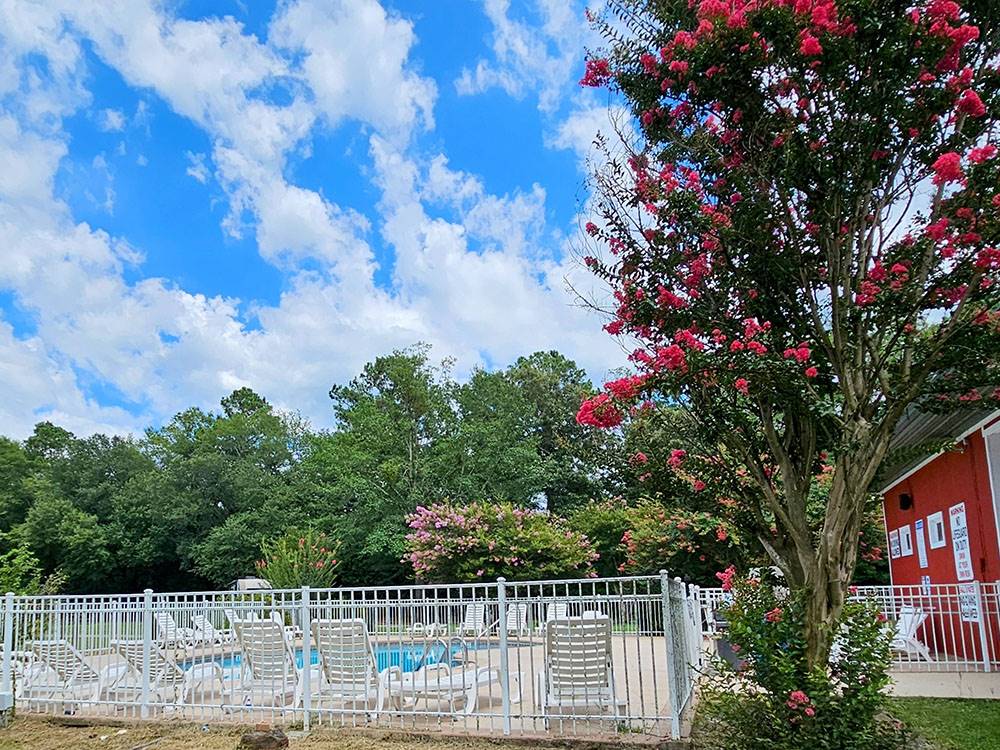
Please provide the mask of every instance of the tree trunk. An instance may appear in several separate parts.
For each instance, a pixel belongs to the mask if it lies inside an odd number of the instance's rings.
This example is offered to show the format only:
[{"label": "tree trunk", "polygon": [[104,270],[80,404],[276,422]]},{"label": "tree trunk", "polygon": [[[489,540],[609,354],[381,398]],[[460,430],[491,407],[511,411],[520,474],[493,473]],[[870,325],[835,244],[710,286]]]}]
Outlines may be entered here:
[{"label": "tree trunk", "polygon": [[820,533],[814,561],[807,571],[806,594],[807,598],[805,632],[809,666],[821,666],[827,663],[837,624],[841,616],[856,563],[862,522],[869,493],[871,456],[878,446],[866,446],[868,450],[853,452],[837,458],[827,504],[824,523]]}]

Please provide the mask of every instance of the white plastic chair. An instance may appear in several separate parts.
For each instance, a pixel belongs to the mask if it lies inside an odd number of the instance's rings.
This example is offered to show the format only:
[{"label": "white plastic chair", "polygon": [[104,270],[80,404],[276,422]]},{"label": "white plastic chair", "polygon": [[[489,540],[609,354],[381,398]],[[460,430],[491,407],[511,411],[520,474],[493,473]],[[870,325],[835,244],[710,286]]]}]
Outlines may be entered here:
[{"label": "white plastic chair", "polygon": [[197,643],[205,643],[217,645],[223,645],[231,642],[235,639],[235,635],[232,629],[224,629],[216,628],[209,618],[205,615],[192,615],[193,640]]},{"label": "white plastic chair", "polygon": [[174,647],[188,649],[194,647],[195,637],[195,631],[191,628],[178,626],[171,612],[161,611],[153,614],[159,632],[158,643],[166,647]]},{"label": "white plastic chair", "polygon": [[528,605],[525,603],[513,603],[508,605],[505,627],[508,634],[522,635],[528,632],[527,617]]},{"label": "white plastic chair", "polygon": [[[397,699],[402,698],[403,704],[412,705],[418,700],[446,702],[451,713],[474,714],[478,706],[478,694],[482,688],[492,685],[499,686],[501,682],[500,670],[495,667],[477,667],[473,665],[454,667],[447,663],[429,664],[414,672],[400,672],[389,676],[390,695]],[[520,674],[509,674],[511,703],[519,703],[521,699]]]},{"label": "white plastic chair", "polygon": [[343,704],[363,704],[373,720],[383,711],[387,698],[389,677],[395,674],[399,680],[403,675],[399,667],[390,667],[379,673],[377,667],[374,652],[365,621],[361,619],[322,619],[311,622],[313,641],[319,657],[319,665],[323,680],[313,695],[316,700],[330,700]]},{"label": "white plastic chair", "polygon": [[930,662],[934,661],[926,645],[917,638],[917,631],[927,618],[927,614],[920,609],[912,606],[907,605],[900,608],[894,628],[893,636],[890,646],[893,651],[904,653],[910,656],[916,656]]},{"label": "white plastic chair", "polygon": [[563,620],[568,618],[568,603],[565,601],[553,601],[548,604],[546,611],[546,623],[556,620]]},{"label": "white plastic chair", "polygon": [[19,697],[25,700],[61,698],[65,700],[98,701],[126,674],[126,668],[121,665],[111,665],[98,670],[70,643],[64,639],[37,640],[32,643],[33,660],[22,676],[18,689]]},{"label": "white plastic chair", "polygon": [[237,636],[242,654],[240,683],[243,702],[252,704],[258,694],[268,698],[271,705],[278,705],[278,698],[284,707],[295,707],[301,704],[303,668],[297,666],[291,643],[283,627],[275,621],[274,620],[238,621]]},{"label": "white plastic chair", "polygon": [[[154,644],[151,644],[149,655],[149,676],[150,693],[158,702],[171,703],[178,707],[184,704],[198,687],[204,695],[204,684],[217,682],[220,689],[218,694],[224,703],[229,694],[219,662],[211,661],[194,664],[186,669],[181,668],[174,659]],[[140,640],[118,640],[111,642],[112,647],[125,661],[134,680],[140,684],[143,677],[143,650],[144,642]]]},{"label": "white plastic chair", "polygon": [[588,708],[611,712],[617,718],[624,703],[617,698],[614,684],[612,662],[611,623],[607,616],[602,615],[594,618],[570,618],[551,620],[545,628],[544,670],[538,674],[536,695],[543,717],[547,717],[555,710]]},{"label": "white plastic chair", "polygon": [[464,618],[463,622],[460,628],[460,634],[472,634],[478,637],[482,635],[486,632],[485,616],[486,614],[486,605],[482,602],[472,602],[466,606]]}]

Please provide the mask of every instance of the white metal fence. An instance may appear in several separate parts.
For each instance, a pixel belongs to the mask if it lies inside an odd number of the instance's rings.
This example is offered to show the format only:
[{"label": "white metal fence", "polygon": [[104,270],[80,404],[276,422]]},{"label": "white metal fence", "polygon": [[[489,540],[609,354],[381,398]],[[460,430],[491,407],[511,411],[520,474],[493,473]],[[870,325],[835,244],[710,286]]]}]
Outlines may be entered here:
[{"label": "white metal fence", "polygon": [[[1000,671],[1000,582],[982,583],[974,581],[966,584],[944,584],[893,586],[861,586],[852,590],[851,598],[874,600],[885,617],[893,635],[892,649],[895,669],[902,671]],[[715,636],[718,628],[715,616],[727,603],[729,596],[721,588],[702,588],[697,591],[702,610],[701,621],[702,635]]]},{"label": "white metal fence", "polygon": [[276,590],[248,592],[155,593],[123,596],[7,596],[2,601],[2,692],[14,694],[19,711],[145,718],[179,716],[195,720],[280,721],[289,725],[365,725],[444,729],[486,734],[638,734],[678,737],[680,716],[690,699],[702,641],[697,589],[664,574],[651,577],[407,587]]}]

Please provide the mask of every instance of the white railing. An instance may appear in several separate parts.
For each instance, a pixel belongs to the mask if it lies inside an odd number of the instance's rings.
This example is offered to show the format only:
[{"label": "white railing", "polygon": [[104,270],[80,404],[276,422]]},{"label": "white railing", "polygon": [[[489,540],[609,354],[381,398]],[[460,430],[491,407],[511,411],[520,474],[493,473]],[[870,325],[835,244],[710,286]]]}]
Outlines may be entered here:
[{"label": "white railing", "polygon": [[244,592],[145,593],[136,595],[7,597],[2,600],[3,657],[1,690],[12,692],[20,712],[147,718],[178,716],[194,720],[269,721],[306,727],[324,725],[436,728],[500,735],[519,734],[679,736],[681,714],[691,699],[701,645],[697,589],[664,574],[650,577],[402,587],[275,590]]},{"label": "white railing", "polygon": [[[894,669],[902,671],[1000,671],[1000,582],[982,583],[976,581],[966,584],[943,584],[895,586],[865,586],[852,588],[851,598],[857,600],[874,600],[892,628]],[[729,600],[729,595],[720,588],[701,588],[697,593],[701,608],[701,631],[703,636],[710,637],[717,635],[716,611],[721,611]]]}]

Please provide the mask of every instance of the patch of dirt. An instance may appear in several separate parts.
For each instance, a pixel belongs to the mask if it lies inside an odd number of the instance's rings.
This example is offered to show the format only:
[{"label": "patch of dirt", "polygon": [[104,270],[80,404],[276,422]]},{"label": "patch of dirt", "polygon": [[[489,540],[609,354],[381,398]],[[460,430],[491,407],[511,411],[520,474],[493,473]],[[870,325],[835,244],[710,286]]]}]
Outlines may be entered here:
[{"label": "patch of dirt", "polygon": [[[252,730],[254,726],[206,725],[155,723],[139,723],[107,725],[68,726],[64,723],[36,718],[17,718],[9,728],[0,729],[0,750],[234,750],[242,734]],[[464,750],[497,750],[498,742],[479,738],[445,739],[382,733],[365,734],[355,731],[316,730],[307,737],[296,736],[296,732],[290,732],[290,750]],[[530,743],[537,750],[556,750],[559,744],[545,745]]]}]

